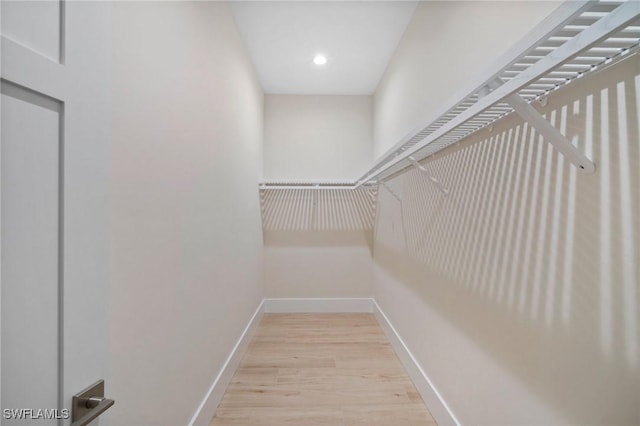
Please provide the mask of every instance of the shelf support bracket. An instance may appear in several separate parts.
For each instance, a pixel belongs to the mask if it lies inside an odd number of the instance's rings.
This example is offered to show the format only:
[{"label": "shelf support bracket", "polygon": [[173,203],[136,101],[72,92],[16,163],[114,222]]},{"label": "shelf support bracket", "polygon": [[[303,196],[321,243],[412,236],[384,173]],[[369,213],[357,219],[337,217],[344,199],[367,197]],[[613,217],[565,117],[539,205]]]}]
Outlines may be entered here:
[{"label": "shelf support bracket", "polygon": [[449,195],[449,190],[443,187],[440,181],[431,174],[427,168],[422,165],[413,157],[409,155],[408,159],[412,165],[427,177],[437,188],[440,191],[445,195]]},{"label": "shelf support bracket", "polygon": [[[589,173],[595,173],[595,164],[583,153],[576,147],[557,129],[550,124],[539,112],[517,93],[513,93],[504,99],[514,110],[520,117],[526,121],[542,135],[546,141],[550,143],[569,161],[580,170]],[[496,79],[480,89],[477,95],[481,98],[504,83],[501,79],[497,78]]]},{"label": "shelf support bracket", "polygon": [[543,117],[538,111],[525,100],[517,94],[512,94],[505,99],[518,115],[530,124],[569,161],[581,170],[591,174],[595,172],[595,163],[589,159],[564,136]]}]

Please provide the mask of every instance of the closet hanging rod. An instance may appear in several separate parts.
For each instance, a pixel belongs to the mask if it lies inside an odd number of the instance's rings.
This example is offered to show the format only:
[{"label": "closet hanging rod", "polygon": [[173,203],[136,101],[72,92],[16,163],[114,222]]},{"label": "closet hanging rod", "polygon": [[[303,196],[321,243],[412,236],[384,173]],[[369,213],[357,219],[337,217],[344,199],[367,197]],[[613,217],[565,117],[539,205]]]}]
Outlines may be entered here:
[{"label": "closet hanging rod", "polygon": [[[522,70],[509,70],[518,66],[524,56],[535,47],[548,38],[550,33],[566,26],[577,18],[583,13],[593,7],[597,0],[589,1],[566,1],[552,14],[535,27],[522,40],[494,62],[504,72],[519,74]],[[446,123],[448,119],[463,111],[474,103],[467,99],[470,93],[476,93],[490,81],[500,75],[501,71],[496,71],[494,65],[485,70],[469,85],[460,90],[441,107],[437,113],[414,128],[403,138],[383,154],[379,160],[357,181],[361,184],[365,177],[381,167],[407,148],[413,141],[416,135],[437,123]],[[519,65],[519,68],[528,68],[529,65]]]},{"label": "closet hanging rod", "polygon": [[384,154],[357,180],[318,180],[312,181],[273,179],[260,181],[260,189],[355,189],[365,185],[377,185],[386,179],[484,128],[491,128],[495,122],[515,112],[521,116],[570,161],[583,171],[592,172],[596,166],[531,105],[539,101],[544,108],[547,96],[555,90],[605,66],[635,54],[640,50],[640,1],[615,1],[592,0],[588,1],[567,1],[537,26],[522,40],[496,61],[470,85],[444,104],[438,113],[415,128]]},{"label": "closet hanging rod", "polygon": [[[448,109],[429,124],[415,130],[397,144],[378,162],[358,180],[357,187],[363,184],[382,180],[410,166],[409,157],[421,160],[489,125],[514,111],[513,106],[505,111],[505,105],[514,104],[513,95],[519,94],[523,101],[530,103],[565,85],[561,82],[552,85],[540,84],[540,80],[562,69],[566,84],[636,50],[640,39],[640,2],[600,2],[592,1],[578,5],[572,2],[565,3],[559,17],[544,22],[525,39],[530,42],[528,49],[521,49],[520,44],[509,54],[513,59],[506,59],[507,65],[492,75],[486,81],[452,103]],[[593,164],[581,154],[573,152],[562,140],[563,136],[558,133],[550,141],[578,166],[587,171],[593,171]],[[585,21],[585,15],[596,15],[574,36],[558,46],[556,34],[575,27],[575,23]],[[589,63],[587,68],[579,67],[593,50],[601,49],[600,44],[610,45],[609,40],[616,41],[615,47],[606,48],[609,56],[603,56]],[[548,127],[540,121],[545,118],[532,115],[533,110],[518,103],[518,110],[538,127]],[[554,47],[545,55],[531,62],[529,52],[538,51],[551,41]],[[502,85],[485,90],[497,79],[501,79]],[[540,35],[541,28],[547,28],[546,34]],[[556,25],[549,31],[550,22]],[[531,63],[523,67],[523,61]],[[521,53],[512,57],[514,51]],[[547,128],[547,134],[554,134]],[[499,63],[505,63],[504,57]],[[437,145],[430,149],[430,145]]]}]

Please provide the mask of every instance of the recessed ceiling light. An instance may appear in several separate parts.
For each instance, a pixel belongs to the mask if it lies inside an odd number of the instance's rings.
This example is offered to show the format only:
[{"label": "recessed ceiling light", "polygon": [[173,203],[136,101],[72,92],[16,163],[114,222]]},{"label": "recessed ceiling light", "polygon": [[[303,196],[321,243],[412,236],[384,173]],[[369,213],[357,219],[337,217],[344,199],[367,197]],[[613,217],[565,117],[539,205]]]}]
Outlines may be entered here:
[{"label": "recessed ceiling light", "polygon": [[313,60],[314,64],[319,65],[325,65],[327,62],[327,57],[321,54],[317,54],[314,58]]}]

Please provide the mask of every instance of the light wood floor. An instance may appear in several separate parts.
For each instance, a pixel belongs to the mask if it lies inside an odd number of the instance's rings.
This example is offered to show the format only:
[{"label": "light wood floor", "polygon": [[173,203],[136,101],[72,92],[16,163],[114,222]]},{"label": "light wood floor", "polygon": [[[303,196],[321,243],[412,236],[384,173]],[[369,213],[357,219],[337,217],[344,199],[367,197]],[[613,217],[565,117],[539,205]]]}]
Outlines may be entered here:
[{"label": "light wood floor", "polygon": [[210,425],[247,425],[345,426],[349,425],[376,426],[434,426],[435,422],[429,413],[372,314],[265,314],[235,375]]}]

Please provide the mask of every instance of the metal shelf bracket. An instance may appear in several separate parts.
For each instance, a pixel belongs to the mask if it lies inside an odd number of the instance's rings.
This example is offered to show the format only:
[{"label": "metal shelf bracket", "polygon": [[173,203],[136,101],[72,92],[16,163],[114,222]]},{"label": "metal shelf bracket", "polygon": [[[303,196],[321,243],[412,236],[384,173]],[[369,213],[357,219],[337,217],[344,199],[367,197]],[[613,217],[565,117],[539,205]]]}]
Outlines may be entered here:
[{"label": "metal shelf bracket", "polygon": [[[595,163],[588,158],[565,137],[559,130],[554,127],[531,105],[517,93],[513,93],[505,98],[505,100],[521,118],[525,120],[543,136],[545,140],[552,144],[566,159],[579,169],[588,173],[595,173]],[[504,83],[499,79],[495,79],[478,92],[478,97],[483,97]],[[546,105],[546,98],[543,98],[541,105]]]},{"label": "metal shelf bracket", "polygon": [[434,184],[440,192],[442,192],[445,196],[449,194],[449,190],[443,187],[440,181],[431,174],[427,168],[422,165],[413,157],[409,155],[408,159],[411,164],[428,178],[430,182]]},{"label": "metal shelf bracket", "polygon": [[518,115],[531,125],[569,161],[579,169],[588,173],[595,173],[595,164],[554,127],[532,106],[520,96],[517,94],[512,94],[505,99]]}]

